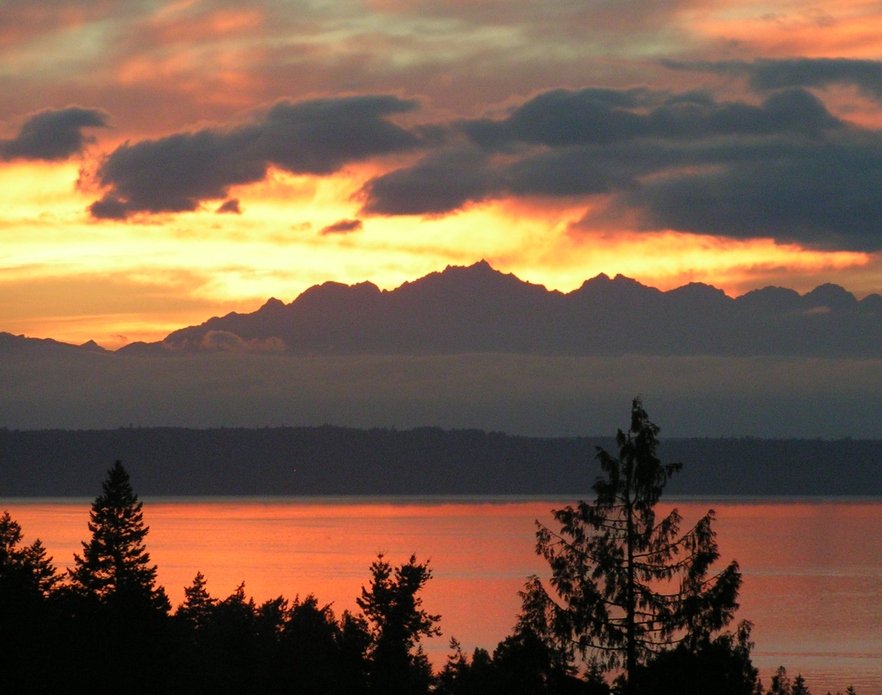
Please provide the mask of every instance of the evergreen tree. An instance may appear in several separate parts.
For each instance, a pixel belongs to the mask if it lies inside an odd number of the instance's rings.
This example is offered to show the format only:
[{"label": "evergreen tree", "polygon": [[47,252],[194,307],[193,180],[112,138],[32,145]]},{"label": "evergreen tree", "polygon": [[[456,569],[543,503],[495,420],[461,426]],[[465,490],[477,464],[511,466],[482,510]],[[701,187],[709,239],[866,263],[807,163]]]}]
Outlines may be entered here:
[{"label": "evergreen tree", "polygon": [[152,565],[144,541],[149,529],[144,523],[142,505],[131,486],[129,476],[120,461],[116,461],[103,483],[102,493],[92,504],[88,527],[92,539],[82,543],[84,554],[74,556],[74,568],[71,572],[73,589],[82,595],[106,605],[113,604],[134,609],[148,608],[165,613],[171,608],[164,590],[156,584],[157,567]]},{"label": "evergreen tree", "polygon": [[618,458],[599,447],[597,456],[604,474],[594,484],[595,500],[552,511],[561,528],[558,533],[537,522],[537,551],[550,563],[552,594],[547,591],[538,577],[531,577],[524,592],[524,617],[538,633],[583,657],[590,657],[604,668],[624,667],[627,686],[634,693],[638,667],[659,652],[681,643],[689,650],[696,650],[710,635],[724,627],[733,617],[741,576],[736,561],[714,576],[709,570],[719,556],[712,524],[714,514],[712,509],[692,528],[681,533],[681,517],[676,509],[659,519],[654,510],[670,477],[680,469],[680,464],[662,465],[656,453],[658,427],[650,421],[638,398],[632,402],[630,430],[617,432]]},{"label": "evergreen tree", "polygon": [[4,606],[27,599],[45,599],[58,582],[58,576],[42,542],[38,539],[28,546],[23,545],[23,536],[20,525],[12,519],[7,510],[0,517],[0,605]]},{"label": "evergreen tree", "polygon": [[187,623],[197,633],[202,630],[211,618],[213,609],[217,604],[217,600],[211,597],[206,588],[207,584],[205,577],[201,571],[195,575],[192,584],[184,589],[184,601],[176,610],[175,617]]},{"label": "evergreen tree", "polygon": [[0,693],[56,692],[55,672],[46,673],[45,664],[52,656],[56,641],[50,598],[58,580],[55,569],[41,542],[37,540],[28,546],[24,544],[20,525],[6,511],[0,517]]},{"label": "evergreen tree", "polygon": [[770,690],[768,691],[769,695],[792,695],[792,689],[791,682],[785,667],[781,664],[776,671],[771,680]]},{"label": "evergreen tree", "polygon": [[422,599],[418,594],[432,575],[427,563],[417,563],[415,556],[411,556],[408,562],[394,569],[381,553],[371,567],[372,581],[369,589],[362,587],[361,596],[355,600],[371,625],[370,667],[370,686],[372,692],[384,695],[417,695],[428,692],[432,674],[428,661],[419,644],[422,638],[441,635],[440,629],[436,626],[441,616],[427,613],[422,607]]},{"label": "evergreen tree", "polygon": [[690,649],[684,644],[661,653],[640,668],[638,695],[683,695],[712,692],[716,695],[762,695],[762,689],[758,677],[758,671],[751,662],[750,622],[742,622],[735,634],[726,633],[704,642],[696,649]]},{"label": "evergreen tree", "polygon": [[794,680],[792,686],[792,695],[811,695],[810,691],[805,681],[804,677],[799,673]]}]

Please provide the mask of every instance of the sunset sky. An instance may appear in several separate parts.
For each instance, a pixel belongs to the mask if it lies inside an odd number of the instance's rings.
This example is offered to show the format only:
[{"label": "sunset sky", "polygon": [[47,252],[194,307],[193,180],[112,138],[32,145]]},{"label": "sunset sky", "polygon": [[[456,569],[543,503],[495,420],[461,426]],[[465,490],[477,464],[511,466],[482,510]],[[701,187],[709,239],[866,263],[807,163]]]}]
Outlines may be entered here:
[{"label": "sunset sky", "polygon": [[827,281],[841,284],[861,298],[882,286],[882,3],[857,0],[829,4],[722,0],[481,0],[253,0],[5,0],[0,15],[0,331],[115,348],[134,340],[158,340],[173,330],[231,310],[254,311],[271,295],[288,302],[315,282],[369,280],[387,289],[447,266],[484,260],[523,279],[568,292],[599,272],[626,275],[666,290],[694,280],[714,284],[733,296],[770,284],[807,291]]}]

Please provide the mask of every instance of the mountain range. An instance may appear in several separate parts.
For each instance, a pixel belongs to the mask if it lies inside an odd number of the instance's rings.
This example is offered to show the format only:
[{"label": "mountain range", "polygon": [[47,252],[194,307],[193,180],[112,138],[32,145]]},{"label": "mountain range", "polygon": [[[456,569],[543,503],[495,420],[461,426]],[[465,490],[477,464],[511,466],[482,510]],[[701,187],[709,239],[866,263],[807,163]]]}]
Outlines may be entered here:
[{"label": "mountain range", "polygon": [[[572,292],[560,293],[497,271],[483,261],[467,267],[452,266],[387,291],[367,282],[351,285],[329,282],[309,288],[288,305],[273,297],[253,313],[232,313],[172,332],[162,342],[130,344],[116,351],[121,354],[175,354],[225,351],[285,352],[311,355],[508,353],[562,355],[712,355],[731,356],[776,355],[827,357],[882,357],[882,296],[874,293],[860,300],[838,285],[826,284],[802,295],[791,289],[770,286],[733,298],[708,284],[694,283],[663,292],[623,276],[597,275]],[[31,349],[45,351],[65,345],[46,340],[29,343]],[[15,336],[0,335],[0,352],[16,344]],[[101,349],[91,341],[79,348],[93,351]]]},{"label": "mountain range", "polygon": [[90,341],[80,346],[0,332],[0,427],[83,429],[127,426],[222,427],[305,426],[474,428],[520,435],[565,436],[614,432],[630,399],[640,394],[669,436],[845,437],[882,439],[882,297],[873,294],[860,300],[839,286],[825,285],[805,294],[782,288],[764,288],[733,299],[714,287],[698,283],[663,292],[625,277],[597,276],[570,293],[556,292],[500,272],[483,262],[466,267],[450,267],[387,291],[366,282],[349,286],[330,282],[312,287],[288,304],[273,298],[253,313],[232,313],[175,331],[156,343],[133,343],[111,353]]}]

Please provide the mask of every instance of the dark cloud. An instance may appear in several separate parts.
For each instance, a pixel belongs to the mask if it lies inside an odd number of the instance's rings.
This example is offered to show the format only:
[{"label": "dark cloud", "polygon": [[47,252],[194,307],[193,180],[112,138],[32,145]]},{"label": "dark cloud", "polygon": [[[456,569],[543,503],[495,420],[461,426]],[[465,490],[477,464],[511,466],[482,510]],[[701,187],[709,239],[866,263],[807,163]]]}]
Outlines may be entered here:
[{"label": "dark cloud", "polygon": [[363,224],[361,220],[357,219],[345,219],[326,226],[321,230],[320,234],[324,235],[339,234],[346,234],[359,231],[363,228]]},{"label": "dark cloud", "polygon": [[216,210],[216,213],[221,214],[241,214],[240,203],[238,199],[228,199],[221,204]]},{"label": "dark cloud", "polygon": [[882,132],[853,128],[831,114],[818,97],[803,89],[789,88],[772,92],[759,105],[742,101],[719,101],[707,92],[672,93],[649,90],[557,90],[536,96],[503,118],[458,122],[454,127],[471,145],[441,145],[415,164],[375,178],[363,188],[365,212],[385,214],[444,214],[474,202],[506,196],[608,196],[608,206],[582,222],[587,228],[629,214],[649,229],[666,228],[741,238],[770,237],[820,248],[882,250]]},{"label": "dark cloud", "polygon": [[772,95],[760,106],[737,102],[718,102],[705,92],[691,92],[673,95],[645,90],[610,90],[586,89],[579,91],[556,90],[537,96],[513,111],[508,118],[500,121],[480,120],[461,123],[460,127],[477,144],[486,149],[505,149],[517,144],[542,145],[553,148],[586,145],[601,145],[643,138],[666,139],[689,139],[717,135],[759,135],[773,133],[811,132],[840,125],[819,99],[802,90],[791,90]]},{"label": "dark cloud", "polygon": [[52,161],[65,159],[81,152],[94,139],[82,133],[85,128],[105,128],[108,124],[108,115],[100,110],[71,106],[66,108],[44,110],[27,117],[15,138],[0,141],[0,158],[8,160],[23,159]]},{"label": "dark cloud", "polygon": [[825,87],[835,84],[855,85],[865,95],[882,102],[882,61],[836,58],[797,58],[779,60],[763,59],[752,61],[682,61],[666,60],[661,63],[670,69],[746,75],[753,87],[760,90],[769,90],[793,87]]},{"label": "dark cloud", "polygon": [[361,96],[294,103],[285,101],[275,104],[256,122],[226,130],[206,129],[121,146],[104,160],[97,173],[98,181],[109,189],[104,198],[91,206],[92,216],[118,218],[137,212],[178,212],[195,210],[203,200],[226,198],[230,186],[256,182],[264,177],[269,166],[274,165],[291,172],[322,175],[332,173],[348,163],[415,147],[421,142],[415,134],[386,120],[388,116],[413,110],[417,104],[390,96]]},{"label": "dark cloud", "polygon": [[111,197],[106,197],[93,203],[89,207],[90,214],[94,217],[100,219],[119,220],[124,220],[129,214],[125,204],[123,202]]},{"label": "dark cloud", "polygon": [[304,173],[329,174],[352,161],[409,149],[419,144],[418,138],[410,132],[385,120],[385,116],[412,111],[417,103],[392,96],[363,96],[357,97],[319,100],[299,103],[281,102],[272,107],[267,114],[264,123],[253,129],[257,136],[256,149],[268,160],[291,171]]},{"label": "dark cloud", "polygon": [[623,207],[634,206],[644,212],[646,226],[716,234],[739,238],[764,236],[829,249],[882,250],[882,138],[853,135],[823,143],[813,143],[800,147],[755,150],[755,156],[722,163],[715,171],[674,175],[654,180],[623,194],[618,203]]},{"label": "dark cloud", "polygon": [[645,90],[584,89],[576,92],[560,89],[539,95],[515,110],[509,118],[498,122],[487,119],[463,122],[462,128],[473,141],[485,148],[496,148],[508,146],[515,142],[560,146],[613,141],[633,136],[642,129],[642,117],[630,110],[644,104],[648,94]]},{"label": "dark cloud", "polygon": [[364,212],[374,214],[419,214],[426,215],[446,213],[457,209],[470,202],[480,200],[499,190],[500,184],[494,180],[499,174],[491,167],[485,154],[474,148],[451,148],[437,151],[425,157],[413,167],[400,169],[375,178],[367,183],[362,192],[365,199]]}]

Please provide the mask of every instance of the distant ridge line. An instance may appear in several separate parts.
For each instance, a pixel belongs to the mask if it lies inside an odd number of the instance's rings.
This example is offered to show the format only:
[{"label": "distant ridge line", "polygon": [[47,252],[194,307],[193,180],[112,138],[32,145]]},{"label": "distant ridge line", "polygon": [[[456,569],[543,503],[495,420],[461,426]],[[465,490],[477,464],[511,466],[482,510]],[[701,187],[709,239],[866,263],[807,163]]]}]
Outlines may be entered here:
[{"label": "distant ridge line", "polygon": [[441,354],[463,352],[598,355],[629,353],[660,355],[772,355],[882,357],[882,296],[875,294],[861,300],[837,285],[825,284],[803,295],[781,287],[765,287],[733,299],[708,284],[693,283],[665,292],[618,274],[612,279],[603,273],[586,281],[577,289],[564,294],[498,271],[483,260],[470,266],[451,266],[390,290],[382,290],[368,281],[351,285],[329,282],[309,288],[287,305],[274,297],[254,312],[214,317],[201,324],[174,331],[158,343],[129,345],[119,352],[156,354],[224,351],[285,352],[300,354]]},{"label": "distant ridge line", "polygon": [[[374,354],[429,355],[475,353],[608,356],[622,354],[679,355],[839,357],[882,358],[882,295],[872,294],[860,300],[838,285],[824,284],[803,295],[791,289],[770,286],[733,298],[709,284],[692,283],[664,292],[624,276],[597,275],[567,294],[497,271],[484,260],[470,266],[451,266],[386,291],[367,281],[349,285],[331,281],[310,287],[288,304],[271,297],[257,311],[213,317],[200,324],[175,330],[158,343],[134,342],[115,351],[121,355],[175,355],[220,352],[343,355]],[[107,352],[91,340],[80,346],[1,333],[0,353],[75,350],[98,354]]]},{"label": "distant ridge line", "polygon": [[[0,430],[0,497],[93,496],[112,461],[123,459],[139,494],[152,496],[377,495],[588,495],[599,470],[595,457],[597,445],[616,452],[610,437],[538,438],[474,430],[447,430],[431,427],[402,430],[325,426],[193,429],[168,427],[101,430]],[[670,483],[670,494],[718,496],[844,496],[867,497],[882,495],[882,440],[761,439],[743,438],[663,438],[659,451],[664,461],[683,461],[684,469]]]}]

